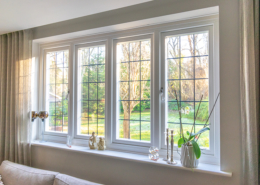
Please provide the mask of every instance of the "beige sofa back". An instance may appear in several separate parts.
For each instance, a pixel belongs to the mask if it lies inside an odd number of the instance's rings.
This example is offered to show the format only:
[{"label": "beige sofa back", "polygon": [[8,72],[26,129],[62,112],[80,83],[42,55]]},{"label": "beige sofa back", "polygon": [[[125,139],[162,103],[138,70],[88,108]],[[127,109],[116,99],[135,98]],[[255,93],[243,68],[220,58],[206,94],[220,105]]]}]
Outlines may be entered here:
[{"label": "beige sofa back", "polygon": [[37,169],[14,163],[7,161],[3,161],[1,166],[0,167],[0,173],[2,177],[4,185],[53,185],[54,183],[55,177],[60,173],[42,170]]},{"label": "beige sofa back", "polygon": [[80,179],[66,175],[62,174],[58,174],[60,175],[57,175],[54,181],[54,185],[98,185],[98,184],[91,182]]},{"label": "beige sofa back", "polygon": [[37,169],[14,163],[13,163],[9,161],[3,161],[1,166],[0,167],[0,175],[2,176],[2,180],[4,184],[5,185],[99,185],[99,184],[87,181],[73,177],[55,172]]}]

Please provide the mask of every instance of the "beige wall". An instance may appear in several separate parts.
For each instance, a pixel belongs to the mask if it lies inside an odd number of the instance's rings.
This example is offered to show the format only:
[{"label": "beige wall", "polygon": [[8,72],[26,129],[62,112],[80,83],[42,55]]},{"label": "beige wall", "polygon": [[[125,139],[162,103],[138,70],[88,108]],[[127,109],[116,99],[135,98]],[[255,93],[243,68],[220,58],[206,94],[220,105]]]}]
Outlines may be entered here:
[{"label": "beige wall", "polygon": [[239,87],[240,89],[239,72],[240,68],[239,57],[239,0],[155,0],[155,1],[107,12],[57,23],[40,27],[34,29],[35,33],[34,37],[35,39],[100,27],[159,16],[215,6],[219,6],[220,47],[220,87],[221,97],[220,101],[221,123],[221,166],[223,170],[229,171],[233,171],[233,177],[229,178],[195,172],[194,173],[165,167],[161,167],[148,164],[144,164],[105,157],[92,156],[92,155],[54,149],[32,146],[32,164],[34,167],[57,171],[93,181],[108,184],[141,184],[180,184],[187,185],[191,184],[198,185],[208,184],[235,185],[240,184],[241,167],[240,124],[240,98]]},{"label": "beige wall", "polygon": [[239,184],[237,179],[233,178],[195,172],[158,166],[157,165],[128,161],[107,157],[102,157],[89,154],[69,151],[44,147],[33,146],[32,150],[33,156],[33,167],[35,167],[60,172],[91,181],[109,185],[185,185],[226,185]]}]

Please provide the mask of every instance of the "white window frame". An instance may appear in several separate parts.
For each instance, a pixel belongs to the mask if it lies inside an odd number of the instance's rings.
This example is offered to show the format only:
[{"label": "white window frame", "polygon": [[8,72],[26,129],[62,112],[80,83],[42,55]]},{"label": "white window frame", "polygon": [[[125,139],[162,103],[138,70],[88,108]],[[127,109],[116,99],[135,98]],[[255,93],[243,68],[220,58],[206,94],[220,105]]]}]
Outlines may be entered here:
[{"label": "white window frame", "polygon": [[[78,59],[78,49],[83,48],[90,47],[105,46],[105,52],[106,50],[105,57],[105,73],[107,74],[108,67],[107,63],[108,59],[107,50],[107,42],[105,41],[100,41],[98,42],[94,42],[82,44],[75,45],[75,69],[74,90],[75,96],[73,97],[77,100],[74,101],[74,108],[75,106],[74,113],[74,138],[77,139],[90,139],[88,138],[92,136],[90,135],[88,135],[78,134],[79,124],[77,123],[78,119],[78,111],[81,111],[79,110],[78,109],[78,103],[79,99],[78,94],[78,89],[77,85],[79,81],[79,74],[78,70],[79,66]],[[105,134],[106,132],[107,119],[106,118],[108,114],[107,109],[109,108],[107,103],[107,99],[108,97],[106,92],[108,92],[108,85],[106,85],[108,82],[109,81],[107,77],[106,79],[105,77]]]},{"label": "white window frame", "polygon": [[[184,32],[188,30],[194,30],[209,27],[211,27],[210,36],[212,43],[212,49],[214,53],[208,57],[213,57],[213,62],[214,74],[214,93],[213,98],[219,91],[219,37],[218,19],[218,16],[204,17],[195,19],[187,20],[171,23],[167,23],[149,26],[116,32],[93,35],[51,43],[47,43],[41,44],[39,48],[40,57],[39,77],[40,75],[39,84],[44,84],[39,87],[39,97],[43,97],[45,76],[44,75],[45,51],[56,51],[60,48],[65,47],[69,48],[69,88],[70,92],[69,97],[69,129],[68,134],[58,133],[53,133],[45,132],[45,137],[47,141],[65,143],[67,135],[73,136],[73,144],[77,145],[88,146],[88,136],[77,135],[77,118],[76,113],[77,101],[77,81],[76,77],[77,71],[77,48],[84,46],[97,46],[101,43],[105,44],[106,50],[106,62],[105,69],[106,73],[105,90],[106,90],[105,99],[106,103],[105,108],[105,134],[107,149],[114,150],[119,150],[140,153],[148,153],[149,146],[157,146],[160,150],[160,156],[165,156],[166,152],[164,142],[164,104],[161,100],[160,90],[163,86],[165,91],[165,86],[163,78],[164,70],[164,41],[163,37],[168,34],[173,35],[172,33]],[[138,141],[124,141],[115,139],[116,129],[115,103],[116,81],[115,74],[116,67],[115,63],[116,59],[116,55],[115,47],[117,42],[136,40],[140,38],[147,38],[151,38],[151,126],[151,143],[145,143]],[[199,161],[214,164],[220,164],[220,105],[218,100],[214,113],[214,128],[210,131],[214,137],[214,150],[209,151],[202,151],[202,155]],[[44,110],[43,102],[39,99],[39,110]],[[180,159],[175,149],[174,153],[175,159]],[[42,137],[40,127],[38,130],[38,138]],[[215,97],[212,102],[210,98],[211,103],[215,101]]]},{"label": "white window frame", "polygon": [[[43,49],[41,53],[43,53],[42,60],[46,62],[41,62],[43,67],[42,68],[42,72],[43,76],[42,80],[44,85],[42,87],[42,92],[39,97],[42,97],[42,102],[38,102],[40,103],[42,108],[39,110],[46,110],[47,94],[47,88],[46,90],[47,84],[47,66],[48,68],[46,59],[47,53],[52,52],[56,52],[61,51],[68,50],[69,54],[69,58],[68,69],[70,68],[71,64],[71,47],[69,46],[61,46],[59,47]],[[44,130],[45,139],[50,140],[51,140],[52,137],[59,136],[66,136],[71,134],[70,132],[71,128],[71,124],[68,124],[68,133],[57,132],[53,131],[48,131]],[[69,93],[68,113],[68,121],[69,123],[71,119],[73,115],[73,114],[71,106],[71,102],[70,100],[72,95],[73,94]],[[70,93],[71,85],[71,74],[69,69],[68,71],[68,90]],[[39,129],[39,137],[41,140],[41,126]],[[46,123],[45,126],[46,128]]]}]

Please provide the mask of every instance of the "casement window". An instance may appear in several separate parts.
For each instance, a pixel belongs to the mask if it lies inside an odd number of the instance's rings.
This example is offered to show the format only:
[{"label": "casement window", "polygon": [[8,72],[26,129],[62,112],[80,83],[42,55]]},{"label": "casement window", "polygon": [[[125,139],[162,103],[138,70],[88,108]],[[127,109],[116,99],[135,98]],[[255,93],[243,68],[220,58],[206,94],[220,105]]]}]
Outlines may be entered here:
[{"label": "casement window", "polygon": [[[53,44],[42,45],[43,60],[44,92],[45,96],[43,106],[49,112],[50,116],[46,122],[45,133],[50,141],[56,141],[55,136],[59,136],[58,142],[65,142],[67,134],[71,136],[76,144],[87,145],[88,139],[94,131],[98,135],[106,138],[108,148],[145,153],[150,146],[158,146],[163,152],[166,148],[165,137],[166,128],[174,129],[175,135],[175,145],[180,137],[180,121],[184,124],[184,132],[189,131],[196,132],[203,127],[219,91],[218,43],[217,24],[214,20],[201,23],[192,23],[176,26],[172,24],[161,26],[154,26],[130,32],[122,32],[103,34],[65,41]],[[218,157],[216,150],[219,146],[219,105],[217,105],[209,121],[210,131],[202,134],[199,143],[203,149],[203,155]],[[182,115],[181,121],[178,111],[175,93],[176,91]],[[201,98],[200,110],[196,116]]]},{"label": "casement window", "polygon": [[[165,101],[162,112],[163,112],[163,129],[168,128],[175,130],[175,143],[176,145],[180,136],[180,122],[182,122],[185,134],[187,131],[196,132],[203,128],[206,121],[212,108],[218,92],[216,92],[218,79],[214,79],[214,75],[217,70],[213,71],[215,65],[213,58],[213,35],[211,26],[198,28],[176,31],[166,32],[162,34],[163,48],[163,70],[165,75],[162,75],[163,86],[165,90]],[[213,154],[215,147],[214,139],[215,119],[215,113],[214,111],[207,125],[210,127],[210,131],[203,133],[200,137],[199,143],[204,153]],[[181,119],[178,110],[178,105],[176,99],[176,95],[177,95],[182,115]],[[164,139],[161,146],[165,146]]]},{"label": "casement window", "polygon": [[45,130],[51,132],[64,133],[68,133],[68,108],[69,108],[68,104],[69,82],[68,74],[69,66],[69,50],[54,50],[45,53],[46,65],[46,83],[45,87],[46,89],[45,98],[46,102],[45,103],[46,109],[49,113],[49,119],[46,119]]},{"label": "casement window", "polygon": [[151,132],[150,103],[151,91],[150,85],[151,69],[151,39],[137,40],[133,38],[126,41],[115,40],[116,52],[116,87],[115,85],[116,91],[116,139],[123,139],[139,141],[146,142],[150,142]]},{"label": "casement window", "polygon": [[77,96],[77,130],[76,135],[90,135],[94,132],[100,136],[105,136],[105,67],[106,63],[105,56],[105,45],[96,45],[92,46],[77,46],[77,91],[78,89]]}]

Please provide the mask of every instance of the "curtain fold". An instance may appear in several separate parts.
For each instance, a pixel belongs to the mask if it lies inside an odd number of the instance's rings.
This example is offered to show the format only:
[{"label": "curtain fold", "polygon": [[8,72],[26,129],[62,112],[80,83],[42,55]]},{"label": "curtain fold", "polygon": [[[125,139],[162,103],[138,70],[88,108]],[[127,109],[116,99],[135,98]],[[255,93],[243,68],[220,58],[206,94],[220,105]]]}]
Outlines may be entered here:
[{"label": "curtain fold", "polygon": [[31,123],[30,119],[31,103],[31,85],[32,63],[32,30],[25,30],[22,31],[6,34],[0,36],[0,163],[4,160],[9,160],[21,164],[30,165],[31,130]]},{"label": "curtain fold", "polygon": [[258,149],[259,120],[259,0],[240,0],[240,36],[241,44],[240,42],[241,54],[240,61],[241,63],[240,72],[241,114],[241,125],[242,143],[242,173],[243,175],[241,179],[243,184],[248,185],[258,185]]}]

